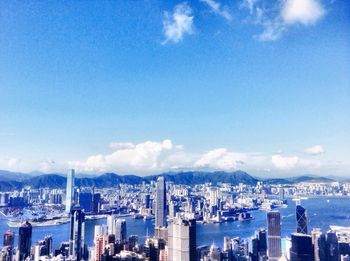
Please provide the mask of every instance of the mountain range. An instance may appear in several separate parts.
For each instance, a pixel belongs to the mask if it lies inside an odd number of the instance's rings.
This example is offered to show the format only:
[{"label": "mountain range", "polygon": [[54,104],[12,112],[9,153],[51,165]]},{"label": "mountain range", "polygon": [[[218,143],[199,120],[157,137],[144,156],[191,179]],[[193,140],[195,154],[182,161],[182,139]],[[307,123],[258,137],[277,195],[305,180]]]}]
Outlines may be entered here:
[{"label": "mountain range", "polygon": [[[94,176],[86,177],[86,175],[77,176],[76,181],[76,186],[87,187],[87,186],[100,188],[109,187],[113,187],[119,184],[140,184],[144,182],[148,183],[153,180],[154,181],[160,176],[164,176],[167,181],[177,184],[192,185],[209,182],[216,184],[220,182],[225,183],[230,183],[235,185],[242,183],[250,185],[254,185],[259,181],[263,181],[272,184],[293,184],[303,182],[331,182],[335,181],[334,179],[309,175],[286,178],[275,178],[263,179],[255,177],[243,171],[226,172],[222,171],[207,172],[201,171],[187,171],[185,172],[170,172],[157,175],[146,176],[142,177],[134,175],[120,175],[113,173],[106,173],[99,176]],[[20,189],[26,186],[29,186],[33,188],[42,188],[46,187],[51,188],[65,188],[66,184],[66,178],[64,174],[60,174],[28,173],[13,172],[0,170],[0,191],[10,191],[16,189]]]}]

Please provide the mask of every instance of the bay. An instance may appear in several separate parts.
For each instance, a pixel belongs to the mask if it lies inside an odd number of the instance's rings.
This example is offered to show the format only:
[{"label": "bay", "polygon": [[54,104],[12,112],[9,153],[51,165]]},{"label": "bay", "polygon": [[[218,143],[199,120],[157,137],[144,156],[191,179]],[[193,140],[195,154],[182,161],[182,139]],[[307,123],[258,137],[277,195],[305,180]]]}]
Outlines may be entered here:
[{"label": "bay", "polygon": [[[329,225],[350,226],[350,198],[310,198],[302,201],[302,205],[307,209],[309,232],[314,227],[321,228],[323,232],[329,230]],[[266,227],[266,212],[262,210],[257,210],[252,212],[254,219],[249,221],[239,221],[217,224],[197,224],[197,245],[210,245],[214,242],[217,246],[222,246],[224,236],[247,238],[252,237],[257,229]],[[69,240],[69,224],[62,224],[64,225],[41,227],[34,227],[33,230],[32,244],[48,235],[53,235],[53,248],[58,248],[61,242]],[[154,220],[150,220],[134,219],[130,217],[126,217],[127,229],[127,235],[139,235],[139,242],[144,242],[148,233],[151,237],[154,232]],[[281,213],[282,219],[281,224],[283,237],[288,236],[296,230],[295,210],[295,202],[290,199],[288,207],[278,209]],[[94,226],[98,224],[105,224],[107,219],[101,219],[97,220],[87,220],[85,226],[85,241],[89,246],[93,246]],[[6,220],[0,220],[0,241],[2,246],[3,234],[9,228]],[[17,244],[18,228],[11,229],[16,232],[15,244]]]}]

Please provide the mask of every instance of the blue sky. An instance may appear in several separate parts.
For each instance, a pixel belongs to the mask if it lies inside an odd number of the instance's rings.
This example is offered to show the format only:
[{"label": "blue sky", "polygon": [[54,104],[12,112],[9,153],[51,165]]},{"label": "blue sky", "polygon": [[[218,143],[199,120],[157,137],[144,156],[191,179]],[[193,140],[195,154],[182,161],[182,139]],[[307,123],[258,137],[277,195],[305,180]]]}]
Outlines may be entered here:
[{"label": "blue sky", "polygon": [[171,1],[0,1],[0,169],[23,171],[41,170],[45,172],[64,171],[72,166],[82,172],[105,172],[147,174],[170,170],[189,169],[229,170],[242,169],[257,175],[283,176],[310,173],[322,175],[348,175],[350,148],[350,5],[347,1],[329,0],[249,0],[233,1],[215,0]]}]

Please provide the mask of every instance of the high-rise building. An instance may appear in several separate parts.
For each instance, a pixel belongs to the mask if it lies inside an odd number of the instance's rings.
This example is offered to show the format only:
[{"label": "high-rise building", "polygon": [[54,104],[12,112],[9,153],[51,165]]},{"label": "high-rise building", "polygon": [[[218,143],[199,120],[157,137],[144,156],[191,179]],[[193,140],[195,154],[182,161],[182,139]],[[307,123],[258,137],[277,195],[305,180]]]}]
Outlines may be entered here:
[{"label": "high-rise building", "polygon": [[19,261],[25,260],[26,258],[30,256],[31,247],[32,235],[32,226],[27,220],[26,222],[22,224],[19,228],[18,249],[18,253],[17,253]]},{"label": "high-rise building", "polygon": [[79,206],[83,209],[85,213],[89,213],[93,212],[93,194],[89,191],[85,192],[80,192],[79,195]]},{"label": "high-rise building", "polygon": [[75,257],[77,261],[79,261],[83,259],[84,253],[84,246],[85,218],[85,214],[82,210],[81,208],[75,207],[71,210],[70,232],[69,251],[69,255]]},{"label": "high-rise building", "polygon": [[178,218],[174,220],[174,222],[169,226],[168,241],[168,261],[196,261],[196,219],[187,220]]},{"label": "high-rise building", "polygon": [[313,228],[311,232],[312,242],[314,246],[314,260],[316,261],[320,261],[320,257],[319,254],[320,250],[319,243],[319,239],[322,233],[321,232],[320,228]]},{"label": "high-rise building", "polygon": [[339,248],[338,239],[336,233],[332,231],[330,231],[327,233],[326,242],[326,260],[329,261],[335,261],[339,260],[340,256],[339,252]]},{"label": "high-rise building", "polygon": [[95,261],[100,261],[102,260],[102,256],[106,247],[108,244],[108,237],[105,235],[98,235],[95,239]]},{"label": "high-rise building", "polygon": [[114,234],[114,225],[116,217],[114,215],[111,215],[107,216],[107,231],[109,235]]},{"label": "high-rise building", "polygon": [[296,208],[296,215],[297,229],[297,233],[307,234],[308,233],[307,222],[307,216],[306,209],[300,205],[297,205]]},{"label": "high-rise building", "polygon": [[158,178],[156,185],[156,197],[155,216],[155,226],[158,227],[166,227],[167,223],[166,218],[166,185],[165,180],[163,176],[162,176]]},{"label": "high-rise building", "polygon": [[70,213],[72,208],[74,204],[74,200],[75,192],[74,194],[75,178],[75,170],[73,169],[68,173],[67,177],[66,194],[66,213]]},{"label": "high-rise building", "polygon": [[116,219],[114,224],[114,228],[115,232],[114,231],[115,237],[115,239],[119,241],[120,242],[125,242],[127,239],[127,234],[126,221],[123,219]]},{"label": "high-rise building", "polygon": [[312,237],[303,233],[292,233],[291,238],[292,246],[290,250],[290,261],[313,261],[314,259],[314,250],[312,242]]},{"label": "high-rise building", "polygon": [[280,213],[276,211],[272,211],[267,213],[267,218],[268,234],[267,239],[268,237],[268,254],[269,260],[277,260],[281,257],[282,253],[281,248],[281,232],[280,217]]},{"label": "high-rise building", "polygon": [[15,233],[12,231],[9,230],[5,232],[3,239],[3,244],[4,248],[6,246],[10,246],[12,248],[14,247],[14,243]]}]

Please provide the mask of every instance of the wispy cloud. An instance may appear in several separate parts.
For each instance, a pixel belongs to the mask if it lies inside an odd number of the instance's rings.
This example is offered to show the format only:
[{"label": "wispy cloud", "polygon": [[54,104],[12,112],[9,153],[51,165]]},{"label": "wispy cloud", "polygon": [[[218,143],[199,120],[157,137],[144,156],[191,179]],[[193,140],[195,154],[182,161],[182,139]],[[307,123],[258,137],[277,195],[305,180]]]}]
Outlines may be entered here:
[{"label": "wispy cloud", "polygon": [[233,18],[231,14],[226,6],[223,7],[220,3],[214,0],[199,0],[202,2],[208,5],[212,11],[213,12],[216,14],[221,16],[225,18],[226,20],[231,21]]},{"label": "wispy cloud", "polygon": [[164,12],[163,27],[164,34],[166,39],[163,41],[163,45],[169,42],[177,43],[180,42],[183,38],[185,34],[193,34],[194,28],[192,10],[188,4],[186,2],[176,5],[172,13]]}]

